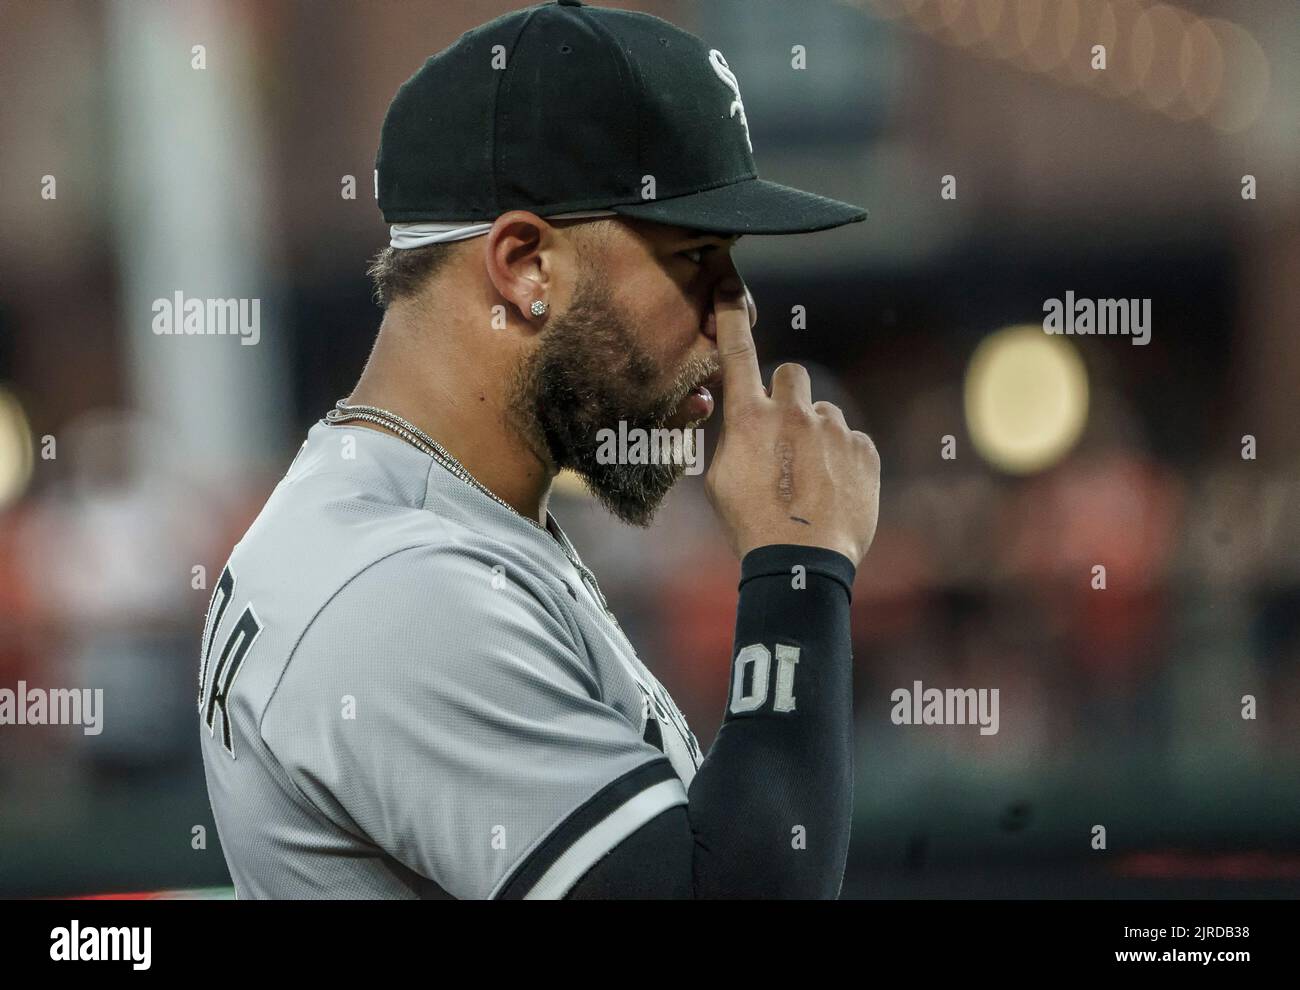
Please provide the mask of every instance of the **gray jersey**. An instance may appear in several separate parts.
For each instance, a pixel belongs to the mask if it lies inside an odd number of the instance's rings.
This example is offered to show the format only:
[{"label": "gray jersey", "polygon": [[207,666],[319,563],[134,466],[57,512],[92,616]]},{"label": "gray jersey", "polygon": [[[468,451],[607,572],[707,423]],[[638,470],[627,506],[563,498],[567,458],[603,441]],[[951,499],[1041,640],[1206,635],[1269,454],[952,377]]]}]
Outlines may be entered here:
[{"label": "gray jersey", "polygon": [[682,804],[701,757],[696,740],[669,696],[638,658],[552,519],[550,533],[512,512],[400,439],[374,430],[318,423],[256,520],[235,548],[214,592],[203,634],[199,690],[200,735],[210,800],[238,897],[562,897],[593,864],[632,832],[668,808]]}]

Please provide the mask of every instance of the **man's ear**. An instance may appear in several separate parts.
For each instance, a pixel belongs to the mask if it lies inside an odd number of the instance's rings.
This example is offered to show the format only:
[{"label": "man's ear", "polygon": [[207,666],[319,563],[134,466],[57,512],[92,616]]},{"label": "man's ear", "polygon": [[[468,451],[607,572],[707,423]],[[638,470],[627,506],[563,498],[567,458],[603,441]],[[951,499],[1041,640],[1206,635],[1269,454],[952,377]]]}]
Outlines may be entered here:
[{"label": "man's ear", "polygon": [[[570,250],[551,225],[533,213],[516,209],[498,217],[484,239],[484,259],[487,275],[499,296],[515,308],[524,321],[540,324],[556,302],[557,275],[563,267]],[[534,303],[545,304],[541,315],[534,312]]]}]

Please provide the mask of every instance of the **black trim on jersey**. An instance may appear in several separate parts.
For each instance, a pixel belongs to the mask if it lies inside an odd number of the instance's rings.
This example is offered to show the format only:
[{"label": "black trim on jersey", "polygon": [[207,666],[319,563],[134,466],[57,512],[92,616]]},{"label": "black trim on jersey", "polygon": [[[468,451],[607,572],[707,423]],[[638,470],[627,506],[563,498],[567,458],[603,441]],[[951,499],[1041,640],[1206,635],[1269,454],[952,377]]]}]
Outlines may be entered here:
[{"label": "black trim on jersey", "polygon": [[640,766],[613,781],[577,809],[556,828],[518,865],[496,895],[496,899],[505,900],[523,899],[562,855],[588,832],[629,800],[663,781],[679,779],[667,758],[658,758]]}]

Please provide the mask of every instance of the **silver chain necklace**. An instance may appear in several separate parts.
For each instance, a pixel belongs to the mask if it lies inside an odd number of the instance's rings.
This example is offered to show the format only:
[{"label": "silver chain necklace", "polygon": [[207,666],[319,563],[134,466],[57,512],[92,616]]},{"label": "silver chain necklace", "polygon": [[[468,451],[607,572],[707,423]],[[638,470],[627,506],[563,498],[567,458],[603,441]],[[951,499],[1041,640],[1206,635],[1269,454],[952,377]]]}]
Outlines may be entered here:
[{"label": "silver chain necklace", "polygon": [[[327,425],[338,425],[357,420],[369,422],[391,432],[425,454],[462,481],[475,488],[519,518],[550,535],[549,530],[536,520],[524,515],[481,483],[443,446],[411,422],[386,409],[368,405],[350,405],[341,398],[323,419]],[[615,618],[591,571],[585,566],[557,524],[557,542],[567,558],[583,578],[610,619]]]},{"label": "silver chain necklace", "polygon": [[471,485],[520,518],[540,529],[546,529],[536,520],[523,515],[476,479],[449,451],[421,429],[398,415],[382,408],[366,405],[350,405],[340,398],[334,408],[327,412],[325,420],[330,426],[356,420],[364,420],[387,429],[435,460],[442,466],[464,482]]}]

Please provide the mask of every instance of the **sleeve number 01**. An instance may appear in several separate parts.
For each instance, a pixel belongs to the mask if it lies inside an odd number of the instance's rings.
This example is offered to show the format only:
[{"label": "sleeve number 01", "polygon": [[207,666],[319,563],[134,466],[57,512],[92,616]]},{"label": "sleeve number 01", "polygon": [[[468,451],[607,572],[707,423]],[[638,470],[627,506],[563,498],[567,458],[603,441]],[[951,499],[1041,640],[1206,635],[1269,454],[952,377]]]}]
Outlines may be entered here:
[{"label": "sleeve number 01", "polygon": [[[729,706],[730,713],[736,714],[753,711],[763,706],[768,699],[772,654],[763,644],[752,644],[740,650],[734,664]],[[796,707],[793,686],[796,665],[799,661],[800,647],[778,644],[775,648],[777,667],[773,710],[777,712],[792,712]],[[745,690],[746,672],[750,672],[748,693]]]}]

